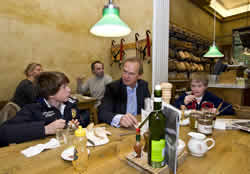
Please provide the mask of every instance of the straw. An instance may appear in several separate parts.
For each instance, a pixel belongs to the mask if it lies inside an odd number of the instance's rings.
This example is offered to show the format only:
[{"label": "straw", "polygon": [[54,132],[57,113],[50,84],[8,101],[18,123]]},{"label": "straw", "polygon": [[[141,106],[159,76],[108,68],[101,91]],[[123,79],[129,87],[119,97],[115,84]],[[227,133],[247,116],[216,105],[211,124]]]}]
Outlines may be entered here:
[{"label": "straw", "polygon": [[219,105],[217,109],[216,108],[216,112],[220,112],[219,111],[223,103],[223,100]]},{"label": "straw", "polygon": [[233,106],[231,104],[227,106],[222,109],[217,115],[218,115],[227,109],[231,106]]}]

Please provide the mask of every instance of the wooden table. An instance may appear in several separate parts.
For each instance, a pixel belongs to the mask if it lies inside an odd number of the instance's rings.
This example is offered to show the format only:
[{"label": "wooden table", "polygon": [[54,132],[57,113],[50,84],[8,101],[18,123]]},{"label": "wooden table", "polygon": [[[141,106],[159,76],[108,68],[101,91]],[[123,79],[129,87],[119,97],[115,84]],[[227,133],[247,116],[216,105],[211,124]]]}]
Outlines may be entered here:
[{"label": "wooden table", "polygon": [[95,123],[93,124],[98,124],[98,119],[97,110],[95,106],[95,105],[97,101],[97,99],[92,97],[83,96],[79,94],[73,94],[75,95],[71,95],[78,100],[78,104],[77,105],[79,109],[85,109],[89,110],[90,114],[90,121],[93,122]]},{"label": "wooden table", "polygon": [[[178,169],[178,174],[234,174],[239,173],[246,174],[250,173],[250,137],[248,133],[236,130],[229,130],[225,131],[214,131],[212,137],[215,139],[216,143],[215,147],[208,152],[205,157],[199,158],[189,155],[184,162]],[[49,173],[71,174],[74,170],[71,162],[65,161],[59,157],[65,146],[55,149],[45,151],[40,154],[30,158],[27,158],[19,152],[22,150],[32,145],[48,142],[49,138],[33,141],[16,145],[12,145],[8,147],[0,148],[0,174],[51,174]],[[125,160],[125,155],[132,151],[135,140],[135,135],[120,136],[121,134],[135,132],[132,130],[127,130],[111,127],[106,125],[107,129],[112,132],[112,136],[110,138],[110,143],[106,144],[106,145],[93,148],[90,148],[90,157],[87,174],[130,174],[139,174],[140,172],[129,166]],[[187,134],[190,131],[189,127],[181,127],[180,134],[181,138],[187,143],[188,139]]]}]

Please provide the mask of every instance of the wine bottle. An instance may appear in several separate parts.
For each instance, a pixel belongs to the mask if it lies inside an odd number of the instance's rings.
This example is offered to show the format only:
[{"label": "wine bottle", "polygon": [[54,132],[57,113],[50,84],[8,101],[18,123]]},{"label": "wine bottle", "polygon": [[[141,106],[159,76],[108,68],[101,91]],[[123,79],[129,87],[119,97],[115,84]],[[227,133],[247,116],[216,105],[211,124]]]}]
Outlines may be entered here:
[{"label": "wine bottle", "polygon": [[149,117],[149,140],[148,145],[149,143],[148,154],[148,164],[154,168],[160,168],[164,166],[165,164],[165,135],[166,119],[162,112],[162,92],[160,84],[155,86],[154,95],[154,109],[151,113]]}]

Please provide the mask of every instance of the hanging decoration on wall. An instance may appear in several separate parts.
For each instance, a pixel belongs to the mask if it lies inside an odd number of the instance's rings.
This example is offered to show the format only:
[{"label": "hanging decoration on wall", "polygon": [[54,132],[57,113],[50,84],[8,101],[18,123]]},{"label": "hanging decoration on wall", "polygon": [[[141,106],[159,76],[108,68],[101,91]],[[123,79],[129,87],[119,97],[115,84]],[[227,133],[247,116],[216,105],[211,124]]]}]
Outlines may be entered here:
[{"label": "hanging decoration on wall", "polygon": [[135,33],[135,37],[136,49],[136,57],[139,58],[140,54],[141,47],[140,49],[139,44],[138,40],[139,42],[138,36],[139,38],[139,33]]},{"label": "hanging decoration on wall", "polygon": [[135,53],[137,57],[143,60],[147,60],[148,63],[152,62],[151,61],[151,46],[152,44],[150,36],[151,33],[150,30],[146,30],[146,38],[144,39],[139,40],[139,33],[135,33],[135,42],[126,44],[124,44],[125,40],[123,39],[120,40],[120,44],[115,44],[115,42],[116,41],[112,40],[111,48],[112,62],[111,66],[114,62],[119,62],[119,67],[126,56],[126,54],[125,50],[130,49],[135,49],[136,51]]},{"label": "hanging decoration on wall", "polygon": [[126,54],[123,47],[125,40],[122,38],[120,41],[120,55],[119,64],[121,64],[123,59],[124,58]]},{"label": "hanging decoration on wall", "polygon": [[113,39],[111,45],[111,49],[112,61],[111,65],[112,67],[113,63],[119,63],[119,67],[121,67],[122,62],[126,55],[126,54],[124,50],[124,46],[123,46],[125,41],[126,40],[122,38],[120,41],[120,45],[119,43],[118,47],[119,45],[119,49],[116,48],[118,48],[116,44],[115,46],[116,41],[114,40]]},{"label": "hanging decoration on wall", "polygon": [[140,51],[141,58],[144,60],[148,61],[149,64],[151,61],[151,49],[150,34],[151,34],[150,30],[147,30],[146,33],[146,39],[144,39],[146,42]]},{"label": "hanging decoration on wall", "polygon": [[147,50],[147,54],[146,58],[148,61],[149,64],[151,60],[151,49],[150,34],[151,34],[150,30],[148,30],[146,31],[146,35],[147,45],[146,43]]},{"label": "hanging decoration on wall", "polygon": [[117,56],[119,55],[120,51],[120,50],[116,52],[115,53],[115,49],[114,51],[116,41],[114,40],[112,40],[111,47],[111,53],[112,57],[110,58],[112,58],[112,62],[111,65],[114,64],[112,63],[117,61]]}]

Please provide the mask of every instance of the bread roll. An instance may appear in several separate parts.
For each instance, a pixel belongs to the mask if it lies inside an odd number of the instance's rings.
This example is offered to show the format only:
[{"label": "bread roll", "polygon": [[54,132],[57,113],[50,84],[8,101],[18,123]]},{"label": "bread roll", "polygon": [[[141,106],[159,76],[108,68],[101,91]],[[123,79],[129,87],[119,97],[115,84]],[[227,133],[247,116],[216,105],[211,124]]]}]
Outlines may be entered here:
[{"label": "bread roll", "polygon": [[186,59],[186,56],[183,51],[179,51],[178,53],[181,59],[184,60]]},{"label": "bread roll", "polygon": [[186,69],[185,64],[182,62],[177,62],[176,65],[178,71],[185,71]]}]

